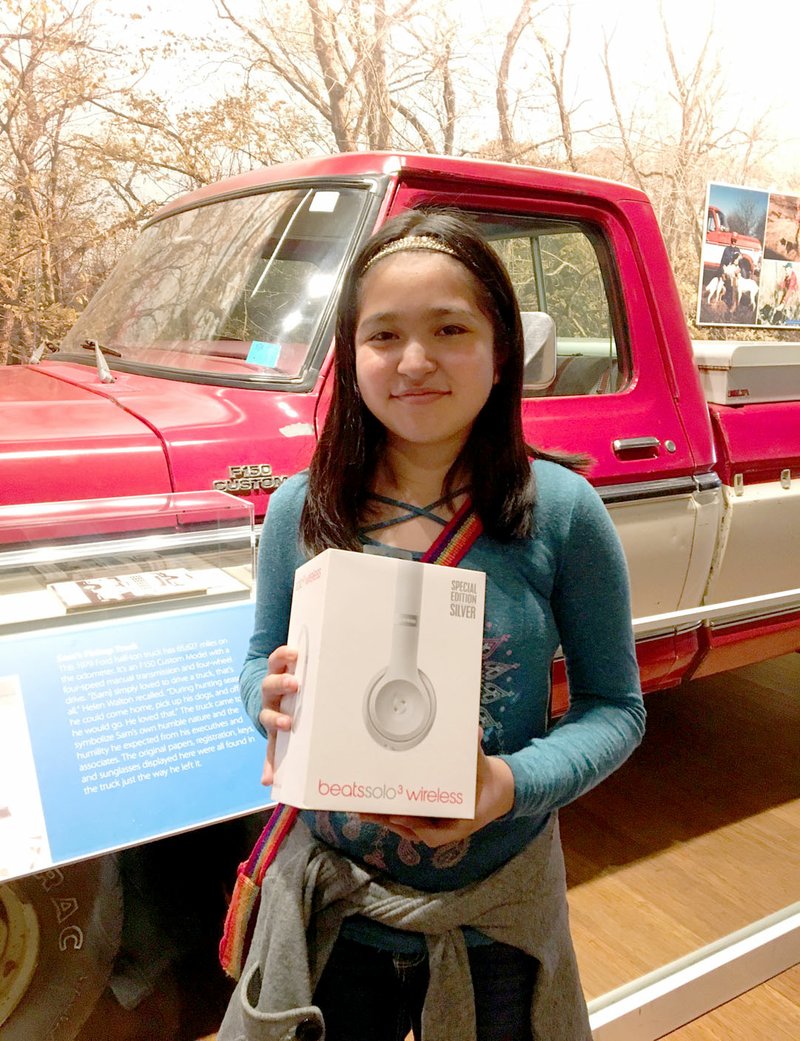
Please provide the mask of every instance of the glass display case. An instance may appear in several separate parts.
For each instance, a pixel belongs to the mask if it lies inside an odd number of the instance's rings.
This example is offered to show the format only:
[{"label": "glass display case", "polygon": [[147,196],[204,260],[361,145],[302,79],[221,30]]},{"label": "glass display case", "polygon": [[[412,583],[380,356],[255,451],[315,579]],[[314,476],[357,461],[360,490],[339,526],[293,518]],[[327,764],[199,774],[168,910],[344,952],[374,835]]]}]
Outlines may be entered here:
[{"label": "glass display case", "polygon": [[174,608],[182,602],[203,602],[251,598],[255,537],[252,505],[220,491],[207,491],[0,507],[0,632],[27,631],[39,627],[165,607]]},{"label": "glass display case", "polygon": [[238,675],[252,628],[255,533],[252,506],[224,492],[212,491],[0,507],[0,881],[246,812],[266,802],[259,780],[262,748],[238,695]]},{"label": "glass display case", "polygon": [[252,845],[270,794],[260,783],[265,744],[242,709],[237,679],[252,628],[255,536],[253,506],[224,492],[210,491],[0,507],[0,969],[0,1035],[6,1040],[94,1041],[98,1037],[147,1037],[153,1041],[200,1037],[217,1026],[230,990],[215,957],[219,928],[236,866]]}]

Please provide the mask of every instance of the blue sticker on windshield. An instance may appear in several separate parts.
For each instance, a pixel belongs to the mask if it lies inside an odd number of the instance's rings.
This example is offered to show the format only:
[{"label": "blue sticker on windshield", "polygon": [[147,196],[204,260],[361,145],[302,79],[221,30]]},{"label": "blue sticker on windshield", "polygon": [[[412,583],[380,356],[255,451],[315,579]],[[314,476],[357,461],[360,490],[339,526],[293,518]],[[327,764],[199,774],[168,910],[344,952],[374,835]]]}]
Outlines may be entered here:
[{"label": "blue sticker on windshield", "polygon": [[253,341],[250,348],[246,359],[247,363],[259,365],[266,367],[275,367],[280,353],[280,344],[260,341]]}]

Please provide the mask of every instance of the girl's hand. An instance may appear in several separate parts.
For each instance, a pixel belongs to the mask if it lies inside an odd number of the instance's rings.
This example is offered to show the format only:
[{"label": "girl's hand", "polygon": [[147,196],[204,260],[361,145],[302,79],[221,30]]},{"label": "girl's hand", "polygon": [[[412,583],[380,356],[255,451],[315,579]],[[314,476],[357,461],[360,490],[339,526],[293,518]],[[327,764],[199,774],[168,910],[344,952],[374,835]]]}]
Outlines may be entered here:
[{"label": "girl's hand", "polygon": [[271,785],[274,779],[274,761],[277,731],[290,731],[292,724],[292,715],[281,709],[282,699],[288,695],[294,695],[298,692],[299,684],[293,673],[297,660],[297,651],[281,645],[268,657],[268,672],[262,682],[262,708],[259,714],[259,721],[267,733],[267,752],[261,782],[265,786]]},{"label": "girl's hand", "polygon": [[476,809],[474,819],[458,819],[412,816],[361,814],[362,819],[385,827],[409,841],[422,843],[433,848],[462,840],[510,811],[513,807],[515,794],[513,774],[505,761],[496,756],[486,757],[481,745],[482,731],[479,732],[477,768]]}]

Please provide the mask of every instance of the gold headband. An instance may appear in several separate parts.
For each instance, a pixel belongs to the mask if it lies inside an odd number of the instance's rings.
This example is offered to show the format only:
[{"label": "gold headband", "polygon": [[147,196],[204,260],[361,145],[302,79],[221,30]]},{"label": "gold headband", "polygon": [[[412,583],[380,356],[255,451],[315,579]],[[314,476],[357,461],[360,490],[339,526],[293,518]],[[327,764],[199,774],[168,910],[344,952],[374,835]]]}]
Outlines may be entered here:
[{"label": "gold headband", "polygon": [[372,256],[363,269],[362,274],[366,273],[375,263],[388,256],[402,251],[413,250],[429,250],[449,255],[460,260],[456,251],[439,239],[429,235],[420,236],[408,236],[391,241],[380,249]]}]

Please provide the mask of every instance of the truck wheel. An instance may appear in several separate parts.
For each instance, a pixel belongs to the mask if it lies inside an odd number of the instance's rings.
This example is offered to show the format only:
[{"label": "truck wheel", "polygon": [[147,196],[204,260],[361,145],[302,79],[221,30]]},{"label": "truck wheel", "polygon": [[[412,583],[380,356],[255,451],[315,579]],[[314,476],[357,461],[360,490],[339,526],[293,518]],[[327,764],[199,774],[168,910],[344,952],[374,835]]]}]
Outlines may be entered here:
[{"label": "truck wheel", "polygon": [[122,894],[114,858],[107,857],[49,871],[0,885],[0,1035],[4,1041],[72,1041],[104,991],[118,947],[122,921]]}]

